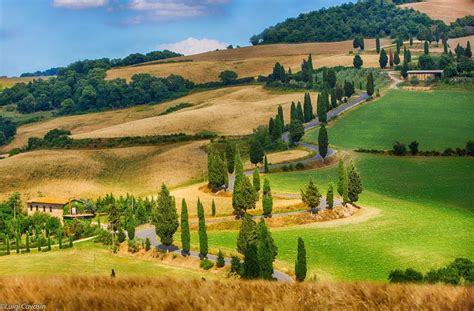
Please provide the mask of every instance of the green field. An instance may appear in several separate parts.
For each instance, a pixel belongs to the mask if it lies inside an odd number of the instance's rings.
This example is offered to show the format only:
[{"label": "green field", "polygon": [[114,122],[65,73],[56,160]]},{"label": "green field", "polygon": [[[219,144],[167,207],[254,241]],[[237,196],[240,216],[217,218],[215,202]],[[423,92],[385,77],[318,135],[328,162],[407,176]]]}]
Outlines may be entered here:
[{"label": "green field", "polygon": [[[414,140],[418,141],[420,150],[443,150],[448,147],[454,148],[458,147],[464,148],[467,141],[474,140],[474,123],[471,118],[474,113],[474,93],[465,91],[444,91],[420,92],[393,90],[387,93],[384,97],[374,102],[366,104],[345,115],[331,125],[328,131],[330,145],[350,149],[377,149],[390,150],[395,142],[399,141],[407,145]],[[308,132],[305,139],[309,141],[317,141],[318,130]]]},{"label": "green field", "polygon": [[[355,280],[386,280],[390,269],[412,267],[426,272],[431,268],[442,266],[459,256],[474,258],[473,231],[474,212],[473,207],[474,198],[473,183],[474,158],[404,158],[359,154],[355,162],[362,176],[365,190],[361,197],[360,206],[378,209],[380,213],[362,222],[324,228],[319,225],[273,229],[273,236],[279,248],[278,260],[292,269],[296,254],[296,245],[299,235],[305,240],[310,274],[314,273],[322,279]],[[282,192],[296,192],[311,177],[324,192],[329,181],[337,179],[337,167],[328,169],[274,174],[269,175],[273,191]],[[209,243],[211,247],[220,247],[227,250],[235,250],[236,232],[209,232]],[[197,242],[197,237],[193,235],[193,240]]]},{"label": "green field", "polygon": [[75,243],[74,248],[61,250],[55,249],[49,252],[45,252],[39,253],[34,251],[27,254],[15,254],[14,249],[11,255],[0,256],[0,276],[31,276],[79,275],[109,276],[113,267],[117,276],[141,276],[164,277],[197,278],[205,277],[211,279],[216,277],[213,274],[197,270],[175,267],[169,265],[161,264],[158,259],[145,259],[117,254],[113,254],[101,244],[97,244],[91,241]]}]

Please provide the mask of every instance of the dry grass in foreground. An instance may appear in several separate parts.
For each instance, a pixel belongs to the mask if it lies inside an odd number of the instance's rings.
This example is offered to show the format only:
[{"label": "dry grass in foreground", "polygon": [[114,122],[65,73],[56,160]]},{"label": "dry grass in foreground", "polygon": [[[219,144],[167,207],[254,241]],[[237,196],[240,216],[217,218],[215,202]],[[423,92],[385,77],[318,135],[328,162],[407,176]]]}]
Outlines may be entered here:
[{"label": "dry grass in foreground", "polygon": [[365,283],[317,283],[285,284],[273,282],[215,281],[185,281],[170,279],[136,278],[103,278],[76,277],[72,278],[0,278],[0,303],[26,303],[45,304],[48,310],[170,310],[472,310],[474,306],[474,287],[455,287],[440,285],[400,285]]}]

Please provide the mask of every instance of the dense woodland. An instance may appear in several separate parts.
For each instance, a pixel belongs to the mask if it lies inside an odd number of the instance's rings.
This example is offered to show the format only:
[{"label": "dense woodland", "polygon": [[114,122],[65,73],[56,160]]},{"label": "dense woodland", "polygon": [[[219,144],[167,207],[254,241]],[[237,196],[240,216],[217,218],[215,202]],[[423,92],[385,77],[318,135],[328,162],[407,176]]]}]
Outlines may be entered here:
[{"label": "dense woodland", "polygon": [[[177,53],[167,50],[162,51],[153,51],[146,54],[138,53],[133,53],[122,59],[120,58],[112,59],[110,60],[106,58],[99,60],[101,61],[108,62],[109,68],[115,67],[135,65],[141,63],[159,60],[175,57],[182,56],[182,54]],[[30,77],[49,76],[56,75],[64,68],[58,67],[54,67],[43,71],[38,71],[30,73],[25,73],[21,74],[21,77]]]},{"label": "dense woodland", "polygon": [[351,3],[302,14],[295,18],[290,18],[285,21],[266,29],[261,33],[250,38],[250,42],[254,45],[261,44],[309,42],[330,42],[351,39],[358,35],[374,38],[378,36],[383,37],[387,36],[394,37],[400,36],[406,39],[411,35],[421,40],[431,39],[433,27],[438,32],[446,33],[450,37],[457,37],[469,35],[472,31],[473,21],[473,15],[463,18],[448,26],[441,21],[435,21],[426,15],[411,9],[402,9],[392,4],[387,4],[379,0],[370,0]]}]

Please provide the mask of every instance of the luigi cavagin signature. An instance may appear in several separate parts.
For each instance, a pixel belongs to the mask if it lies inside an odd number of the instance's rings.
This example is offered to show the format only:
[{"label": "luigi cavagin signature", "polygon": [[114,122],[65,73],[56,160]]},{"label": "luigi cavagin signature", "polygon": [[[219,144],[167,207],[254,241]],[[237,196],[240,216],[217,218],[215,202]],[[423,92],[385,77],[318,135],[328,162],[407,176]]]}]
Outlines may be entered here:
[{"label": "luigi cavagin signature", "polygon": [[1,303],[0,301],[0,310],[43,310],[47,309],[45,304],[41,304],[21,303]]}]

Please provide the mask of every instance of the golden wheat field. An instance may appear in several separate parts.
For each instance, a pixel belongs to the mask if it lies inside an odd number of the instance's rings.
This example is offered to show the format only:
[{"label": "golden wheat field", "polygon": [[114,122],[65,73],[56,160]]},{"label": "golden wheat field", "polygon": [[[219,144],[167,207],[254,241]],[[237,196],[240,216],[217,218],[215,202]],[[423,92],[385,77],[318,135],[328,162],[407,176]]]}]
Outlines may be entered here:
[{"label": "golden wheat field", "polygon": [[458,18],[461,18],[465,16],[474,14],[474,2],[471,0],[427,0],[427,1],[416,3],[403,4],[402,7],[412,8],[426,14],[432,18],[441,20],[448,24],[454,21]]},{"label": "golden wheat field", "polygon": [[[243,135],[250,134],[254,128],[260,125],[266,125],[270,117],[276,114],[278,105],[282,105],[288,121],[290,111],[289,107],[292,101],[303,101],[304,93],[285,93],[271,92],[258,85],[227,88],[219,94],[215,91],[204,92],[198,95],[202,101],[193,101],[192,96],[181,98],[180,102],[188,102],[196,104],[192,107],[162,116],[156,116],[102,128],[91,132],[74,135],[75,138],[110,137],[149,135],[159,135],[183,132],[187,134],[192,134],[207,131],[228,135]],[[312,93],[312,101],[316,102],[316,93]]]},{"label": "golden wheat field", "polygon": [[461,286],[455,287],[440,285],[413,285],[370,283],[308,283],[288,284],[260,281],[220,281],[198,280],[181,280],[162,278],[55,277],[42,278],[19,277],[17,278],[0,278],[0,301],[7,303],[43,304],[49,310],[194,310],[405,310],[472,310],[474,306],[474,288]]},{"label": "golden wheat field", "polygon": [[[5,152],[11,149],[26,146],[29,137],[42,137],[50,130],[56,128],[69,129],[76,138],[86,137],[115,137],[154,134],[158,135],[182,132],[190,134],[208,130],[231,135],[250,134],[253,128],[267,123],[269,118],[274,115],[279,104],[283,104],[289,118],[289,105],[292,101],[303,100],[303,93],[277,93],[266,91],[260,86],[239,86],[194,93],[175,100],[155,105],[142,105],[124,109],[80,115],[60,117],[19,127],[14,140],[9,144],[0,148],[0,152]],[[167,115],[159,116],[167,108],[179,103],[190,103],[194,106]],[[316,93],[312,99],[316,102]]]},{"label": "golden wheat field", "polygon": [[20,192],[24,200],[42,194],[47,196],[64,197],[94,198],[112,192],[119,194],[132,193],[140,195],[158,193],[162,182],[173,187],[197,178],[201,178],[207,164],[207,156],[203,147],[207,144],[206,140],[196,142],[157,146],[136,147],[96,150],[42,150],[20,154],[0,161],[0,199],[4,199],[12,192],[16,191]]},{"label": "golden wheat field", "polygon": [[7,88],[12,86],[17,83],[27,83],[36,79],[46,79],[50,78],[50,76],[38,77],[11,77],[1,76],[0,79],[0,90],[1,88],[2,87]]}]

